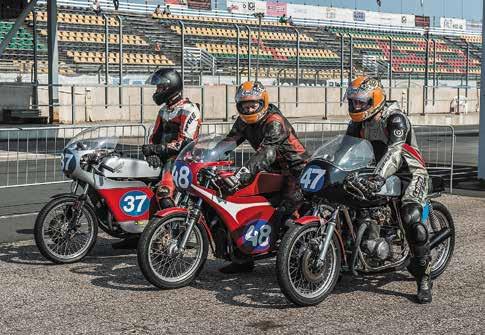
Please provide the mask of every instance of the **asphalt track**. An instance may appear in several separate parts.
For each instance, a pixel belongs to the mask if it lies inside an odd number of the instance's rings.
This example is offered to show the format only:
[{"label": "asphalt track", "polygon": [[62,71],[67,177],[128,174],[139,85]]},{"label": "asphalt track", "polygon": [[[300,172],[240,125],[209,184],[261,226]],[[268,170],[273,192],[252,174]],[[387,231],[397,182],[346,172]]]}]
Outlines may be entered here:
[{"label": "asphalt track", "polygon": [[44,260],[31,241],[0,244],[0,290],[2,298],[0,302],[0,330],[5,334],[248,334],[483,334],[485,323],[483,316],[485,304],[485,233],[482,220],[485,216],[485,200],[455,196],[444,196],[440,200],[448,206],[455,219],[457,237],[454,256],[446,272],[434,282],[433,304],[427,305],[414,304],[415,284],[408,273],[402,272],[358,278],[344,275],[332,294],[319,306],[307,308],[293,308],[280,292],[274,273],[274,261],[268,260],[257,264],[254,273],[238,275],[223,275],[216,270],[223,264],[220,260],[209,259],[199,277],[191,286],[176,290],[161,291],[149,285],[138,269],[135,255],[112,250],[110,244],[113,240],[101,237],[92,253],[82,262],[70,265],[54,266]]}]

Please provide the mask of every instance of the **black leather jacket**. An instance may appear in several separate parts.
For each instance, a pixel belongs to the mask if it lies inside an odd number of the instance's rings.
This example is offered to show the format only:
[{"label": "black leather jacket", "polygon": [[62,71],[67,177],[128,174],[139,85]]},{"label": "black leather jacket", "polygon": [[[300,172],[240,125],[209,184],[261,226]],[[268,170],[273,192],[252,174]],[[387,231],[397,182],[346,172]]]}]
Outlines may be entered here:
[{"label": "black leather jacket", "polygon": [[239,145],[247,140],[256,152],[244,165],[250,171],[248,179],[254,178],[257,173],[261,171],[273,171],[288,172],[295,177],[299,176],[309,156],[305,148],[298,138],[292,126],[275,105],[270,104],[268,112],[265,117],[255,124],[247,124],[241,118],[237,118],[232,128],[228,134],[225,140],[233,140]]}]

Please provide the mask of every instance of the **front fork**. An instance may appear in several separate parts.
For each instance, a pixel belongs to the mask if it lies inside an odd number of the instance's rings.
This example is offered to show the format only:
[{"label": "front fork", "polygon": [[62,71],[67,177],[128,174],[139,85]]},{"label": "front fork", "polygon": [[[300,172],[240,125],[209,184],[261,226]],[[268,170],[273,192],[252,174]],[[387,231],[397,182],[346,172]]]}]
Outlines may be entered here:
[{"label": "front fork", "polygon": [[340,207],[337,207],[333,212],[331,217],[327,223],[326,222],[326,227],[324,232],[323,235],[325,237],[321,242],[319,246],[318,264],[316,265],[323,265],[324,260],[326,256],[330,243],[333,237],[333,233],[334,233],[338,218],[338,215],[340,211]]},{"label": "front fork", "polygon": [[[197,202],[195,204],[192,208],[193,209],[189,210],[186,223],[187,227],[186,231],[184,233],[182,240],[178,246],[178,251],[183,252],[185,248],[185,246],[188,240],[194,226],[198,221],[200,217],[201,213],[201,209],[203,201],[202,198],[198,198]],[[205,186],[207,188],[210,184],[210,180],[208,180]]]},{"label": "front fork", "polygon": [[[73,213],[71,219],[69,223],[69,229],[74,231],[77,227],[76,226],[79,219],[82,213],[81,209],[84,204],[86,201],[88,196],[87,196],[89,189],[89,185],[90,184],[86,183],[82,194],[78,196],[73,205]],[[76,192],[78,187],[78,183],[76,183],[74,187],[73,193],[75,194]]]}]

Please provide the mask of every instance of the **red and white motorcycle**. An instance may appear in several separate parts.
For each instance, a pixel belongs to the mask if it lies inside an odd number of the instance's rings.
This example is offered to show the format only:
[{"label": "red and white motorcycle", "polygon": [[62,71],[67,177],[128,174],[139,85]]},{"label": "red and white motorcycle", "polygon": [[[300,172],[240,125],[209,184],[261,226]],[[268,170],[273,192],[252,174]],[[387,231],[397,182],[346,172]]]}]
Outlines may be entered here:
[{"label": "red and white motorcycle", "polygon": [[[114,237],[123,238],[130,234],[141,233],[148,221],[150,214],[160,209],[154,196],[153,187],[158,181],[161,171],[148,166],[146,161],[128,157],[127,152],[139,153],[139,147],[133,137],[126,143],[120,143],[118,136],[109,136],[105,127],[97,127],[82,132],[76,136],[65,146],[61,159],[61,169],[66,176],[74,181],[71,193],[56,194],[43,208],[37,216],[34,229],[35,241],[42,255],[54,263],[70,263],[78,261],[85,257],[95,244],[99,225],[103,231]],[[144,139],[142,135],[135,139]],[[119,152],[122,147],[124,152]]]},{"label": "red and white motorcycle", "polygon": [[275,255],[277,235],[271,219],[280,200],[280,190],[283,184],[283,175],[260,172],[251,184],[230,195],[223,196],[220,187],[221,180],[234,173],[230,168],[233,163],[229,158],[237,145],[231,141],[221,145],[222,136],[214,136],[200,137],[199,142],[190,144],[179,153],[172,172],[177,189],[181,194],[180,206],[161,210],[155,214],[143,232],[138,245],[138,263],[146,279],[155,286],[162,288],[177,288],[187,285],[195,279],[206,261],[209,246],[216,257],[235,262],[270,257]]}]

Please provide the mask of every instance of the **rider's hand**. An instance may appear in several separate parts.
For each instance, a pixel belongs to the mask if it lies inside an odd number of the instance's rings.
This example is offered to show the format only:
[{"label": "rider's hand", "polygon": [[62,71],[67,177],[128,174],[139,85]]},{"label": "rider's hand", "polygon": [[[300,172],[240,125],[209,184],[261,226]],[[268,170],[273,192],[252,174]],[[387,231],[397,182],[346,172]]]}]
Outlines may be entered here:
[{"label": "rider's hand", "polygon": [[142,145],[142,152],[145,157],[151,156],[154,155],[160,156],[165,147],[163,144],[144,144],[146,145]]},{"label": "rider's hand", "polygon": [[223,184],[222,186],[225,191],[230,194],[233,193],[242,187],[248,184],[248,183],[250,176],[249,170],[245,167],[241,167],[234,175],[231,175],[226,177],[222,177]]},{"label": "rider's hand", "polygon": [[379,175],[372,175],[367,178],[367,184],[370,191],[371,192],[375,194],[380,192],[386,180],[382,177]]},{"label": "rider's hand", "polygon": [[154,168],[157,168],[161,166],[161,160],[159,156],[157,155],[151,155],[146,157],[146,161],[148,162],[148,165]]},{"label": "rider's hand", "polygon": [[372,175],[364,177],[359,177],[356,185],[362,192],[366,197],[371,198],[375,197],[376,194],[380,192],[382,188],[385,183],[385,179],[379,175]]}]

